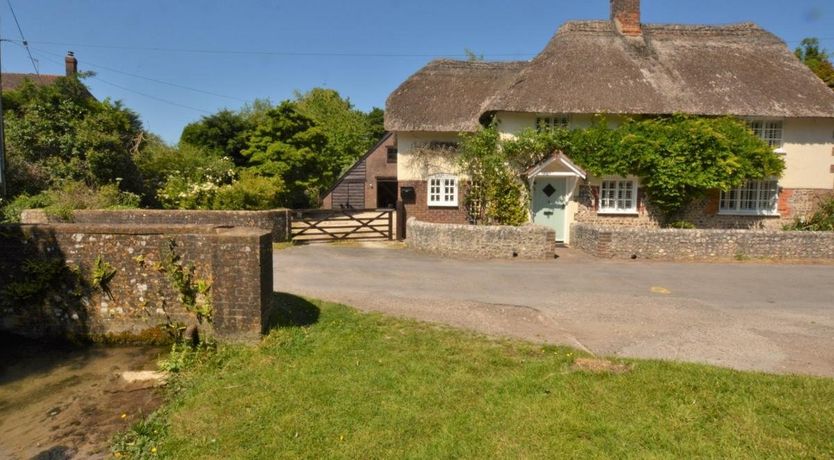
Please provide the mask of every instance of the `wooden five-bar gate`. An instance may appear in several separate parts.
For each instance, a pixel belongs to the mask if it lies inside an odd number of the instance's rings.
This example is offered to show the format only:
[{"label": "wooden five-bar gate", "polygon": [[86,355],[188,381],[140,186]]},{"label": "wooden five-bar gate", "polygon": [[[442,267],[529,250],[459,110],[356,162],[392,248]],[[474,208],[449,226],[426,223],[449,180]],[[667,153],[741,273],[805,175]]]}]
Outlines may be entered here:
[{"label": "wooden five-bar gate", "polygon": [[297,242],[324,242],[340,240],[393,240],[395,236],[394,231],[394,210],[374,209],[338,209],[334,210],[320,209],[313,209],[309,210],[292,210],[291,227],[292,241]]}]

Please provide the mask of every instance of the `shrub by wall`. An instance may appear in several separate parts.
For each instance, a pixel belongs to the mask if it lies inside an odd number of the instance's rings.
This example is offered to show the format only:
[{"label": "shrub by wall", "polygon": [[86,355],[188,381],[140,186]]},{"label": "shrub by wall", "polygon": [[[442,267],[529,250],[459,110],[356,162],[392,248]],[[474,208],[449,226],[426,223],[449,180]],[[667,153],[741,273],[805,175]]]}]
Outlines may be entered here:
[{"label": "shrub by wall", "polygon": [[141,341],[157,332],[181,333],[185,327],[193,325],[221,340],[257,340],[265,328],[272,301],[272,244],[269,231],[251,228],[219,228],[215,226],[50,224],[46,225],[0,225],[0,330],[30,337],[86,337],[103,340]]},{"label": "shrub by wall", "polygon": [[[172,224],[179,225],[217,225],[243,227],[251,227],[265,229],[271,232],[273,242],[281,242],[288,241],[290,237],[289,224],[289,209],[279,209],[263,211],[219,211],[127,209],[125,210],[75,210],[72,215],[72,222],[80,224],[102,224],[113,225],[117,224],[162,225]],[[21,216],[21,223],[28,224],[60,223],[65,221],[59,217],[47,215],[42,209],[24,210]]]},{"label": "shrub by wall", "polygon": [[445,256],[473,258],[504,259],[518,258],[527,259],[540,259],[553,258],[555,254],[555,233],[547,227],[530,225],[520,227],[504,226],[484,226],[453,224],[439,224],[422,222],[410,217],[407,223],[407,236],[406,243],[410,248],[423,252]]},{"label": "shrub by wall", "polygon": [[638,258],[668,260],[682,260],[739,259],[756,258],[779,259],[834,259],[834,232],[775,231],[759,230],[693,229],[668,229],[601,227],[585,224],[574,224],[571,228],[571,245],[595,256],[607,258]]}]

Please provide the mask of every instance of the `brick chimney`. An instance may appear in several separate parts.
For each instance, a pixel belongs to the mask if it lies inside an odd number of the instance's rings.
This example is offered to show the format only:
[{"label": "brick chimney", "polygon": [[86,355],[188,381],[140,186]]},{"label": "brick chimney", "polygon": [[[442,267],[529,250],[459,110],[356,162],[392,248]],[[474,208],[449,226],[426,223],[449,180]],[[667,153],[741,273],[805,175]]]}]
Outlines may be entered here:
[{"label": "brick chimney", "polygon": [[628,36],[642,36],[640,6],[640,0],[610,0],[611,8],[611,19],[622,34]]},{"label": "brick chimney", "polygon": [[78,71],[78,62],[74,55],[73,51],[68,51],[65,60],[65,68],[66,76],[68,77],[76,75]]}]

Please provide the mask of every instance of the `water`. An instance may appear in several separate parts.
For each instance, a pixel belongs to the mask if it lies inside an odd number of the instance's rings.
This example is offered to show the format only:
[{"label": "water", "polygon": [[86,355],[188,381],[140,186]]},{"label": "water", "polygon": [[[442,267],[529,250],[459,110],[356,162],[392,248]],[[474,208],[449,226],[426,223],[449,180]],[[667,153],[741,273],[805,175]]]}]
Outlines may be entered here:
[{"label": "water", "polygon": [[117,432],[128,428],[132,423],[156,409],[161,401],[161,394],[155,382],[126,383],[121,377],[123,371],[155,370],[157,358],[166,350],[150,347],[80,348],[18,340],[2,340],[0,344],[0,459],[27,459],[102,458],[109,455],[109,439]]}]

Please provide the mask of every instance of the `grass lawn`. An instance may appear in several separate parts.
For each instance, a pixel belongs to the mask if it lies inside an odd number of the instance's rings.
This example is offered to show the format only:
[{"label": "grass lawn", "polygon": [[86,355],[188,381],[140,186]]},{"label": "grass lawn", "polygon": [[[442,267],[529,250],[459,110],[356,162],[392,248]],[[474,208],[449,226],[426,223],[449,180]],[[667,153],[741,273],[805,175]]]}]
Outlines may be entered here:
[{"label": "grass lawn", "polygon": [[572,349],[496,339],[423,323],[358,312],[343,306],[280,295],[282,311],[275,319],[280,325],[257,347],[224,347],[183,370],[172,384],[170,401],[159,413],[124,438],[121,445],[171,458],[518,458],[607,457],[623,458],[730,457],[834,457],[834,380],[808,377],[765,375],[698,365],[642,360],[615,360],[625,368],[587,370],[576,366],[577,358],[587,357]]}]

